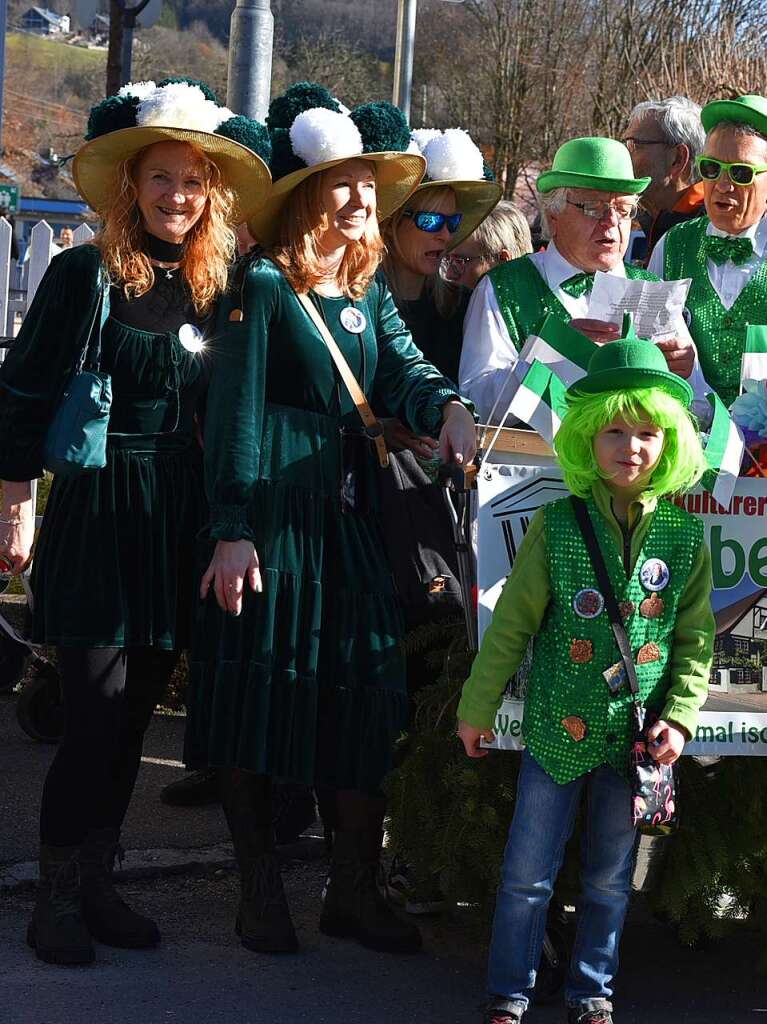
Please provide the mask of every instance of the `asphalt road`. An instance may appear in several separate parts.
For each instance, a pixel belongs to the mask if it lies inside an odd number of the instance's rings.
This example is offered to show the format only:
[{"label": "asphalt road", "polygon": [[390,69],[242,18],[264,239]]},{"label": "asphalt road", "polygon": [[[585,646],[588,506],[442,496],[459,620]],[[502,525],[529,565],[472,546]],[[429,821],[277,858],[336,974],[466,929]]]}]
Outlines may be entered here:
[{"label": "asphalt road", "polygon": [[[171,715],[155,715],[145,740],[144,756],[134,796],[124,827],[123,844],[128,849],[182,848],[207,846],[228,840],[228,832],[219,806],[185,809],[167,807],[158,800],[163,785],[185,775],[183,769],[172,764],[182,757],[184,718]],[[16,698],[12,695],[0,695],[0,774],[2,798],[0,802],[0,865],[11,861],[35,859],[37,855],[39,802],[44,778],[56,747],[36,742],[25,735],[17,724],[15,713]]]}]

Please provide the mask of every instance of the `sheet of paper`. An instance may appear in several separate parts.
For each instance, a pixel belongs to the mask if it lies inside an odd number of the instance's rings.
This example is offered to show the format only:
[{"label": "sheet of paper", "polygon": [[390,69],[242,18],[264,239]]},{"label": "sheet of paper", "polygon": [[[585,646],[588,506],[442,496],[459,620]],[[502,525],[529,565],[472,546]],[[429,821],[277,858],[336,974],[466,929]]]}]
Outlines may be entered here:
[{"label": "sheet of paper", "polygon": [[678,335],[678,329],[691,280],[665,281],[632,280],[601,272],[596,272],[587,314],[588,318],[621,324],[624,312],[634,313],[634,326],[638,336],[658,341]]}]

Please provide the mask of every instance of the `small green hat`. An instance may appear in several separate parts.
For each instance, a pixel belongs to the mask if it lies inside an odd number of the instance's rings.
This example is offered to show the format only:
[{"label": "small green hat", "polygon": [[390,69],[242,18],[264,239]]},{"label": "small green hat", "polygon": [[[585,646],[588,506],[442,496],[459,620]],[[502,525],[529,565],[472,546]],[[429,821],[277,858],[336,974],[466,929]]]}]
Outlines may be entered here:
[{"label": "small green hat", "polygon": [[756,129],[759,133],[767,137],[767,99],[759,95],[744,95],[728,100],[717,100],[706,105],[701,112],[701,119],[703,126],[707,133],[724,121],[730,121],[749,125]]},{"label": "small green hat", "polygon": [[625,194],[638,194],[644,191],[650,183],[651,177],[635,178],[630,153],[624,144],[616,140],[602,137],[586,137],[573,139],[560,146],[555,155],[552,168],[539,176],[536,182],[537,191],[544,194],[561,187],[583,188]]},{"label": "small green hat", "polygon": [[660,388],[678,400],[685,408],[689,408],[694,393],[687,381],[668,370],[666,361],[660,349],[651,341],[640,339],[634,330],[632,314],[626,313],[623,318],[622,337],[618,340],[600,346],[589,360],[587,375],[571,385],[567,392],[567,397],[571,398],[634,388]]}]

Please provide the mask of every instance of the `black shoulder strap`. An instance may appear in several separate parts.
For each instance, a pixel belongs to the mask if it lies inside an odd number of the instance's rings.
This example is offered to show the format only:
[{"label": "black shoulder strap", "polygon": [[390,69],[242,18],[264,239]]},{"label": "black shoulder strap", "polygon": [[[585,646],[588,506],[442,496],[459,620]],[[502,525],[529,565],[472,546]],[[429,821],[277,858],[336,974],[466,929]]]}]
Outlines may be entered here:
[{"label": "black shoulder strap", "polygon": [[613,633],[624,664],[630,689],[635,701],[639,699],[639,688],[634,661],[622,617],[607,569],[585,501],[575,496],[570,496],[576,519],[585,543],[602,593]]}]

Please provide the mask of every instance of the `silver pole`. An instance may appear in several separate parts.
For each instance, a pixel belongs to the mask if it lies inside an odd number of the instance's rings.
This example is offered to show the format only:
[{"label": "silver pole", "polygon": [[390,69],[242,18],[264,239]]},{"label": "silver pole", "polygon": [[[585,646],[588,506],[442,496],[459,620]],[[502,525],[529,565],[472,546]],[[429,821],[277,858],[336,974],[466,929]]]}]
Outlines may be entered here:
[{"label": "silver pole", "polygon": [[393,104],[400,108],[408,119],[410,118],[415,31],[417,0],[399,0],[394,72]]},{"label": "silver pole", "polygon": [[0,0],[0,154],[4,154],[3,137],[3,112],[4,90],[5,60],[5,39],[7,23],[7,0]]},{"label": "silver pole", "polygon": [[267,114],[270,97],[274,22],[269,0],[237,0],[231,19],[227,92],[227,106],[234,112],[263,122]]}]

